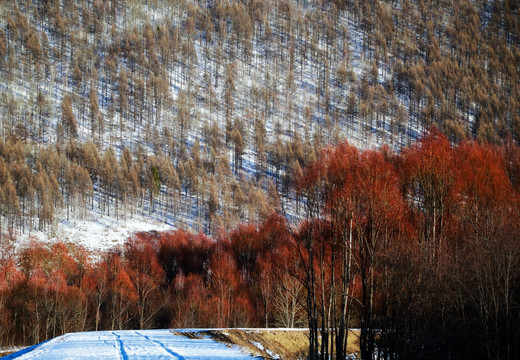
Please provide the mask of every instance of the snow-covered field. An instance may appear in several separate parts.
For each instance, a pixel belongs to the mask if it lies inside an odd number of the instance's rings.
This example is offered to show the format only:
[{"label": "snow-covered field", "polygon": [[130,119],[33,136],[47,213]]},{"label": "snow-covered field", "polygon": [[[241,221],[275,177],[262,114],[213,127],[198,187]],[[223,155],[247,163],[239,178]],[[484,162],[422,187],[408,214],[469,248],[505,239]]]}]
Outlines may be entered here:
[{"label": "snow-covered field", "polygon": [[85,218],[72,220],[67,221],[65,217],[61,218],[51,231],[35,231],[17,234],[18,240],[16,244],[17,247],[22,247],[33,239],[36,239],[44,242],[51,243],[58,241],[71,242],[82,246],[93,254],[98,254],[109,249],[123,245],[130,236],[138,232],[147,231],[159,231],[176,230],[172,225],[159,220],[140,211],[134,214],[131,219],[129,214],[124,218],[118,218],[111,216],[107,216],[94,211],[90,211]]},{"label": "snow-covered field", "polygon": [[109,331],[74,333],[66,334],[22,351],[0,358],[4,360],[11,359],[25,360],[29,359],[33,360],[76,359],[80,360],[93,359],[119,359],[123,360],[138,359],[177,359],[181,360],[200,359],[250,359],[255,358],[235,346],[229,346],[207,337],[193,339],[180,335],[175,335],[169,330],[128,330],[126,331]]}]

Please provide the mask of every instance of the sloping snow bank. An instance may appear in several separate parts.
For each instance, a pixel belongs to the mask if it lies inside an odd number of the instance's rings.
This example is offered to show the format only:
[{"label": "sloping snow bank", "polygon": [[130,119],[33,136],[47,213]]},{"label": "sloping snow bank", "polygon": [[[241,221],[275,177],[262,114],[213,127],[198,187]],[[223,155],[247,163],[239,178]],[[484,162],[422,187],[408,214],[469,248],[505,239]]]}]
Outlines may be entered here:
[{"label": "sloping snow bank", "polygon": [[119,218],[108,216],[103,216],[98,213],[90,211],[85,218],[67,221],[65,216],[61,217],[57,225],[50,230],[45,232],[41,231],[35,231],[28,233],[16,234],[18,238],[15,247],[22,247],[32,239],[36,239],[45,242],[52,243],[57,241],[72,242],[82,246],[89,251],[95,256],[101,252],[124,244],[129,237],[138,232],[147,231],[160,231],[175,230],[175,227],[171,225],[153,218],[145,214],[140,213],[134,214],[132,218],[128,215],[124,218]]},{"label": "sloping snow bank", "polygon": [[123,360],[166,359],[193,360],[198,359],[219,360],[228,359],[233,360],[252,359],[253,357],[245,353],[238,346],[231,347],[207,337],[190,339],[184,336],[174,334],[169,330],[127,330],[125,331],[108,331],[73,333],[66,334],[22,351],[0,358],[4,360],[10,359],[25,360],[54,360],[63,359],[76,360],[99,359],[119,359]]}]

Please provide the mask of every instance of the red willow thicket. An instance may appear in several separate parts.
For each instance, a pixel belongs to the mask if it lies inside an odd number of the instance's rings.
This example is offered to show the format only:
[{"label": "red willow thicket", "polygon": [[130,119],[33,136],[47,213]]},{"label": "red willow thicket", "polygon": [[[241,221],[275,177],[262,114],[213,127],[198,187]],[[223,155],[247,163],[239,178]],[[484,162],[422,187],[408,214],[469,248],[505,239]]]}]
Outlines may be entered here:
[{"label": "red willow thicket", "polygon": [[519,149],[510,138],[502,147],[467,141],[453,147],[441,132],[433,128],[424,138],[400,154],[395,154],[386,149],[362,152],[346,143],[325,149],[317,162],[306,168],[297,188],[305,200],[307,217],[295,232],[296,251],[299,255],[306,292],[305,308],[310,330],[310,359],[344,358],[348,327],[360,327],[360,354],[362,359],[371,359],[375,351],[386,358],[498,358],[513,359],[519,357],[520,303],[520,223],[518,181]]},{"label": "red willow thicket", "polygon": [[345,358],[348,328],[360,327],[361,358],[370,359],[375,351],[387,358],[429,358],[450,356],[454,358],[518,358],[520,325],[520,220],[519,208],[520,149],[510,138],[501,147],[465,141],[454,147],[439,131],[433,129],[419,142],[397,154],[387,149],[362,151],[346,143],[324,149],[319,159],[302,170],[293,184],[306,214],[297,225],[289,225],[284,217],[275,213],[258,225],[242,225],[228,233],[221,231],[212,238],[186,231],[139,233],[129,239],[123,248],[102,253],[93,261],[81,247],[60,243],[49,245],[34,242],[16,251],[5,251],[0,258],[0,339],[3,344],[31,344],[69,331],[169,327],[309,327],[309,359]]},{"label": "red willow thicket", "polygon": [[302,287],[287,273],[273,264],[294,263],[289,247],[289,238],[283,217],[274,214],[259,226],[246,225],[212,239],[200,233],[196,235],[185,231],[139,233],[128,239],[123,248],[98,254],[93,261],[84,249],[69,243],[44,244],[35,240],[17,251],[5,252],[0,259],[0,344],[30,344],[40,342],[66,332],[91,330],[168,327],[226,327],[274,325],[279,326],[304,326],[303,311],[298,298],[303,292]]}]

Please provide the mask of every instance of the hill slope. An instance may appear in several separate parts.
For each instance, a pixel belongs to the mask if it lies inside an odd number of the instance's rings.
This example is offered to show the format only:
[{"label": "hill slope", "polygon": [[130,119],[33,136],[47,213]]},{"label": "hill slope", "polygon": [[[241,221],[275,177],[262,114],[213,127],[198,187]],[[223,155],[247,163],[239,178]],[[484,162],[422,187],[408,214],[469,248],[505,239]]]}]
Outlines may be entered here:
[{"label": "hill slope", "polygon": [[35,230],[48,234],[68,226],[66,220],[111,216],[119,220],[139,212],[148,218],[209,233],[245,221],[259,221],[280,204],[274,194],[278,192],[292,214],[298,215],[299,206],[290,188],[292,178],[326,145],[346,138],[363,148],[385,144],[398,149],[417,137],[428,127],[436,124],[455,142],[466,136],[496,143],[509,133],[517,140],[520,134],[520,34],[518,2],[482,1],[300,1],[126,1],[43,0],[39,1],[5,1],[0,4],[0,169],[5,207],[1,210],[2,230],[11,229],[26,236]]}]

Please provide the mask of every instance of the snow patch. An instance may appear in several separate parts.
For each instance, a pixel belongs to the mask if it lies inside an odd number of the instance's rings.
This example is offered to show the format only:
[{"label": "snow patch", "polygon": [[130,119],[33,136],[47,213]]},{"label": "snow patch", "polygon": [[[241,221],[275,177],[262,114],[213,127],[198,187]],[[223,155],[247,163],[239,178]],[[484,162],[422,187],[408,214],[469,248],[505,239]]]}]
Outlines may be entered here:
[{"label": "snow patch", "polygon": [[122,246],[130,236],[138,232],[149,231],[169,231],[177,229],[174,226],[157,220],[147,214],[139,212],[131,216],[126,214],[126,218],[118,218],[104,215],[94,212],[88,212],[84,219],[66,220],[66,217],[60,217],[58,225],[53,227],[50,231],[37,231],[19,234],[16,246],[23,247],[32,240],[39,240],[48,243],[52,243],[60,241],[67,242],[71,242],[80,245],[90,252],[95,255],[110,249]]}]

